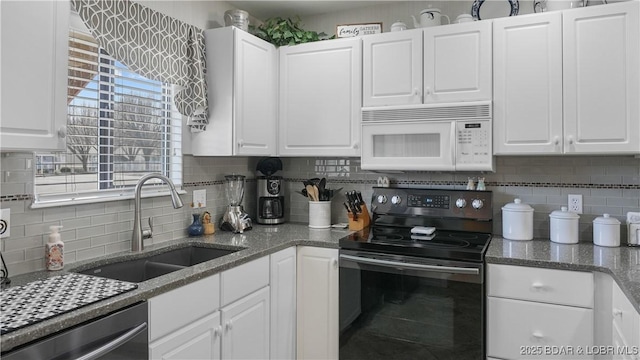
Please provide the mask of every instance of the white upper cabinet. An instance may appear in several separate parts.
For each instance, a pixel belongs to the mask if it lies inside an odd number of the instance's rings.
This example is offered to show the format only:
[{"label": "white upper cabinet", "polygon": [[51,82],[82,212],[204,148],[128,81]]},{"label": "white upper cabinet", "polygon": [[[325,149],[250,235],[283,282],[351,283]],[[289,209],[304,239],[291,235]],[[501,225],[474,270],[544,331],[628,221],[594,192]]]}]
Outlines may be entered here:
[{"label": "white upper cabinet", "polygon": [[423,33],[422,29],[385,33],[377,35],[362,36],[363,48],[363,107],[395,105],[422,104],[422,73],[423,69],[422,62],[423,56],[422,49]]},{"label": "white upper cabinet", "polygon": [[315,42],[279,48],[280,81],[279,118],[279,156],[360,156],[360,111],[362,104],[362,46],[360,38],[351,38]]},{"label": "white upper cabinet", "polygon": [[209,124],[204,132],[191,134],[193,156],[203,156],[256,155],[276,155],[277,103],[277,55],[275,46],[235,27],[225,27],[205,31],[207,63],[207,79],[209,112]]},{"label": "white upper cabinet", "polygon": [[68,35],[69,27],[69,1],[1,1],[0,5],[1,29],[1,49],[2,57],[0,74],[1,84],[0,115],[0,142],[2,150],[63,150],[65,146],[67,103]]},{"label": "white upper cabinet", "polygon": [[640,153],[640,4],[637,0],[630,2],[589,7],[563,12],[563,33],[564,53],[563,59],[565,152],[586,153]]},{"label": "white upper cabinet", "polygon": [[640,154],[640,14],[640,2],[630,1],[619,3],[494,20],[494,153],[498,155],[507,154]]},{"label": "white upper cabinet", "polygon": [[364,36],[363,41],[363,107],[438,103],[466,101],[491,100],[492,92],[492,30],[490,21],[475,22]]},{"label": "white upper cabinet", "polygon": [[492,96],[492,27],[490,21],[479,21],[446,26],[429,27],[424,29],[424,103],[441,103],[467,101],[491,100]]},{"label": "white upper cabinet", "polygon": [[560,12],[547,13],[494,19],[493,63],[494,69],[494,154],[523,153],[562,153],[562,37],[562,16]]}]

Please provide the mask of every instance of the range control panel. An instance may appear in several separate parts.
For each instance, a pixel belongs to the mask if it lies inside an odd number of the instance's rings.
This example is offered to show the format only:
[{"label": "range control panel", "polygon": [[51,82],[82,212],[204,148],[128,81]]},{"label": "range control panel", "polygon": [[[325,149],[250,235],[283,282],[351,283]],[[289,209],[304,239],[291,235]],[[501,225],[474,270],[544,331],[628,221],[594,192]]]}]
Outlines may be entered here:
[{"label": "range control panel", "polygon": [[445,209],[449,209],[450,203],[450,199],[449,195],[436,195],[438,194],[430,195],[420,195],[408,193],[407,195],[408,199],[408,206],[411,207],[437,208]]},{"label": "range control panel", "polygon": [[492,191],[490,191],[413,188],[373,187],[374,192],[372,199],[372,209],[374,214],[395,215],[409,215],[486,220],[492,220]]}]

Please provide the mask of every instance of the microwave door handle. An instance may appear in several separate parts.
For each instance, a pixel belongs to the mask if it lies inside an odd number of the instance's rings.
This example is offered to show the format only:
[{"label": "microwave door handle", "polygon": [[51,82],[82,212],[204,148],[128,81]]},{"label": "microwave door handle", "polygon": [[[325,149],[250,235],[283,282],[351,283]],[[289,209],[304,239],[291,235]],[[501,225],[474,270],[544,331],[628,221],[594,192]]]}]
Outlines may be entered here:
[{"label": "microwave door handle", "polygon": [[75,360],[92,360],[97,359],[107,354],[118,347],[134,338],[142,332],[146,330],[147,326],[146,322],[141,324],[127,331],[127,332],[115,339],[90,351],[79,357]]},{"label": "microwave door handle", "polygon": [[358,263],[388,267],[413,270],[425,271],[456,274],[477,275],[481,272],[478,268],[468,268],[444,266],[435,265],[415,264],[392,261],[368,258],[343,254],[340,254],[340,258]]}]

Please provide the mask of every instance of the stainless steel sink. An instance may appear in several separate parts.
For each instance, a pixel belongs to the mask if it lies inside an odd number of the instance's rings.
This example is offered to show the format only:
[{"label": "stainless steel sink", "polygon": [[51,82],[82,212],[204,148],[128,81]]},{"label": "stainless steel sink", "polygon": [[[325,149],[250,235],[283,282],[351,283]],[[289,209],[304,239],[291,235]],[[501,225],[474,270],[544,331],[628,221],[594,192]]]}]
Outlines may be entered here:
[{"label": "stainless steel sink", "polygon": [[74,272],[124,281],[138,283],[210,260],[214,259],[239,251],[239,249],[224,249],[193,246],[189,246],[140,258],[108,264]]}]

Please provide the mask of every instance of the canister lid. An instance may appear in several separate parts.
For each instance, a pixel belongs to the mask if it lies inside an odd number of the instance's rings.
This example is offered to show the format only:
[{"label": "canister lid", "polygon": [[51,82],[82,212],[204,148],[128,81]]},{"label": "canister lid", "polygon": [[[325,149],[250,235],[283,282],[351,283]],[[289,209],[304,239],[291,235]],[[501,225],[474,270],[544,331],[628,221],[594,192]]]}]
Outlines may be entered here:
[{"label": "canister lid", "polygon": [[519,212],[531,212],[535,210],[529,205],[524,203],[522,203],[520,198],[515,198],[513,203],[509,203],[504,205],[502,208],[502,210],[514,211]]},{"label": "canister lid", "polygon": [[594,225],[595,224],[612,225],[619,225],[621,224],[619,220],[615,218],[610,217],[610,215],[605,213],[602,217],[598,217],[593,220]]},{"label": "canister lid", "polygon": [[431,12],[432,13],[441,13],[441,10],[437,8],[425,8],[427,9],[423,9],[420,13],[422,16],[422,14]]},{"label": "canister lid", "polygon": [[564,206],[560,208],[562,209],[560,210],[556,210],[552,212],[549,216],[549,217],[559,219],[579,219],[579,215],[575,213],[571,212],[568,211],[568,207]]}]

